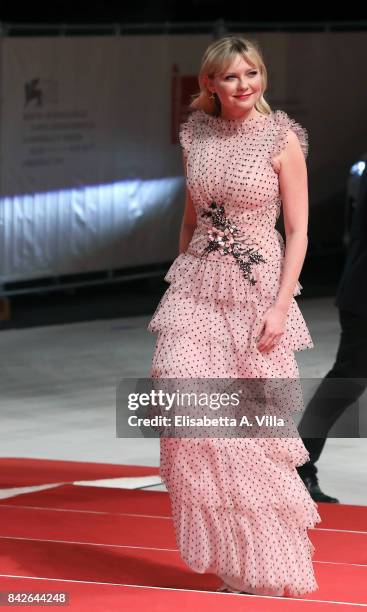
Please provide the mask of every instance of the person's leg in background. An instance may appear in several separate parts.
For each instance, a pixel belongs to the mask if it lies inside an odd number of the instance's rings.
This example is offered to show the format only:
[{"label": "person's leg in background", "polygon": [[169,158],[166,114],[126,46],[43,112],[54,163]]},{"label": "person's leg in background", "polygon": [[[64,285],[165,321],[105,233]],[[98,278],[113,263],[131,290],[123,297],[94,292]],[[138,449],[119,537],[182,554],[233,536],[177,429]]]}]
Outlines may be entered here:
[{"label": "person's leg in background", "polygon": [[[297,468],[300,476],[304,482],[314,500],[323,502],[336,503],[338,500],[323,493],[319,487],[316,464],[325,444],[329,431],[337,420],[351,404],[357,401],[366,389],[367,379],[367,318],[346,310],[339,310],[339,316],[341,327],[341,335],[338,349],[334,365],[322,381],[307,407],[297,428],[310,455],[310,460],[305,464]],[[316,435],[320,437],[307,437]]]}]

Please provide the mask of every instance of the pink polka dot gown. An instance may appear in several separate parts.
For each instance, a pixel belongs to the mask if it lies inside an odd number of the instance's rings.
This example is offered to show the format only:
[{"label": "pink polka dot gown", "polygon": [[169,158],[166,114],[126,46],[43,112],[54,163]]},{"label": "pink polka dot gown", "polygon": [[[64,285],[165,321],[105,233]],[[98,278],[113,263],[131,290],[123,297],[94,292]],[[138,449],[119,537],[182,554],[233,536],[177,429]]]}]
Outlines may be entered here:
[{"label": "pink polka dot gown", "polygon": [[[243,120],[227,120],[196,109],[180,127],[180,142],[187,156],[187,182],[197,214],[197,225],[187,250],[175,259],[165,278],[169,284],[147,328],[158,334],[151,370],[151,378],[237,378],[300,379],[294,351],[312,348],[313,342],[294,296],[288,311],[286,329],[280,343],[271,351],[261,353],[256,346],[264,313],[274,302],[279,286],[284,256],[284,241],[274,226],[282,208],[278,176],[271,161],[285,147],[291,129],[297,135],[305,158],[308,152],[308,137],[305,129],[281,110]],[[314,549],[306,530],[321,521],[317,508],[297,472],[296,467],[305,463],[310,456],[296,430],[295,437],[261,438],[160,438],[160,474],[169,492],[178,547],[183,560],[193,571],[214,573],[232,588],[255,594],[299,596],[318,589],[312,565]],[[295,411],[304,409],[301,399],[289,408]],[[298,296],[302,287],[298,282],[293,295]],[[284,404],[291,403],[288,394],[284,393]]]}]

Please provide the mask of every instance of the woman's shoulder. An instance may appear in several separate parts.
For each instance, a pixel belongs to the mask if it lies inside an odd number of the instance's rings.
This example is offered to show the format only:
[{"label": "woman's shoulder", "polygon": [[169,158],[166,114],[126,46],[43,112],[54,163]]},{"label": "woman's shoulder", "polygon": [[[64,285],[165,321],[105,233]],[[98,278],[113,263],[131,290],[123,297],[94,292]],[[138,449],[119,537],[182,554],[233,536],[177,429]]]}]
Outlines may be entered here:
[{"label": "woman's shoulder", "polygon": [[208,119],[210,116],[201,109],[195,109],[190,111],[184,120],[180,123],[179,130],[179,140],[182,147],[187,155],[189,151],[192,143],[199,130],[205,128],[206,125],[208,125]]},{"label": "woman's shoulder", "polygon": [[180,130],[189,126],[192,128],[196,125],[200,124],[204,124],[209,122],[211,116],[202,109],[193,109],[188,112],[183,120],[180,124]]},{"label": "woman's shoulder", "polygon": [[282,109],[277,109],[271,112],[272,124],[274,132],[276,147],[276,153],[280,153],[286,145],[289,139],[289,134],[290,130],[296,134],[305,157],[307,158],[309,147],[309,139],[307,130],[299,121]]},{"label": "woman's shoulder", "polygon": [[285,110],[281,109],[274,109],[276,110],[272,110],[270,114],[274,122],[277,126],[285,126],[287,127],[291,125],[296,124],[300,125],[300,124],[294,117],[289,115]]}]

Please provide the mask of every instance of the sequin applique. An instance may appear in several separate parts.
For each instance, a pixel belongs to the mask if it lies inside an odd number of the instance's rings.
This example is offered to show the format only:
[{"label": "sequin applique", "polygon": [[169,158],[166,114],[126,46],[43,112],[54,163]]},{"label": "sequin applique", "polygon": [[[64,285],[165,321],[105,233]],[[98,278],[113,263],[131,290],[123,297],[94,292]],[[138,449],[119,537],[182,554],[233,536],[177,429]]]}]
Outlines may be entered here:
[{"label": "sequin applique", "polygon": [[201,216],[211,218],[212,222],[212,226],[208,231],[209,242],[203,253],[208,253],[212,251],[218,251],[223,255],[231,255],[236,261],[243,273],[245,279],[249,281],[251,285],[255,285],[257,281],[251,276],[251,267],[256,264],[263,263],[267,263],[260,252],[247,245],[240,240],[240,232],[237,226],[231,220],[227,219],[225,212],[224,205],[213,202],[209,206],[209,210],[203,212]]}]

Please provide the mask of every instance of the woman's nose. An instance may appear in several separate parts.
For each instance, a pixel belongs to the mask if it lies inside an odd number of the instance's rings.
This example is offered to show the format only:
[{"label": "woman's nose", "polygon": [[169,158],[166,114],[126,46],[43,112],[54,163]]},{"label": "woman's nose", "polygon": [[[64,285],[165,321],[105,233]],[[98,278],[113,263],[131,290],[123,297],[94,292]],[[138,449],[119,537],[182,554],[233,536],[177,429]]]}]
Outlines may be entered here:
[{"label": "woman's nose", "polygon": [[246,90],[248,86],[247,84],[247,80],[245,79],[240,79],[240,81],[239,85],[241,89]]}]

